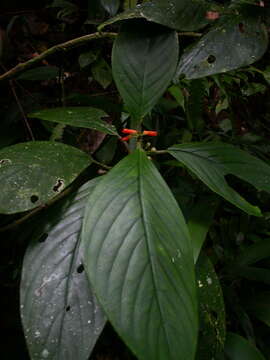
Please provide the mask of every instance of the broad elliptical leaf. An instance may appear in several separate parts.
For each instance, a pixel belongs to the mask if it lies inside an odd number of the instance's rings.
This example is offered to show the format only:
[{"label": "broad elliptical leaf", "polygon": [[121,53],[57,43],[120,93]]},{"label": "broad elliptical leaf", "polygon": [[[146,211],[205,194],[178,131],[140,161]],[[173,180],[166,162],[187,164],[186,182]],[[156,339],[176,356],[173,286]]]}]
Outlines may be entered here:
[{"label": "broad elliptical leaf", "polygon": [[83,254],[80,239],[82,220],[86,200],[100,179],[89,182],[80,188],[76,194],[50,209],[39,225],[38,236],[30,243],[24,259],[21,286],[21,316],[26,340],[30,355],[32,360],[46,359],[51,360],[87,360],[104,326],[106,319],[94,296],[83,268],[82,261]]},{"label": "broad elliptical leaf", "polygon": [[195,355],[197,339],[197,299],[195,282],[193,253],[187,227],[182,214],[172,194],[157,170],[142,150],[136,150],[113,168],[94,190],[86,206],[82,236],[85,252],[84,262],[88,276],[100,303],[116,330],[140,360],[178,360],[181,353],[181,360],[193,360]]}]

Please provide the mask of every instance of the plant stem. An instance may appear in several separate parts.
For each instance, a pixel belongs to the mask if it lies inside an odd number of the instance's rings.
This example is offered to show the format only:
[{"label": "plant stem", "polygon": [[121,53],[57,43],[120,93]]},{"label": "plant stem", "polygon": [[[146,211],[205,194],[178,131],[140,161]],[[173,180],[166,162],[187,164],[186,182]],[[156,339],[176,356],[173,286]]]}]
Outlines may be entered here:
[{"label": "plant stem", "polygon": [[84,45],[88,42],[92,40],[100,39],[105,38],[114,38],[119,34],[110,32],[104,33],[97,32],[97,33],[90,34],[79,37],[60,44],[54,46],[45,51],[39,55],[23,63],[20,63],[13,68],[5,72],[4,74],[0,75],[0,80],[6,80],[10,79],[19,74],[27,70],[32,68],[32,67],[48,57],[58,52],[62,51],[66,51],[74,48],[80,46]]}]

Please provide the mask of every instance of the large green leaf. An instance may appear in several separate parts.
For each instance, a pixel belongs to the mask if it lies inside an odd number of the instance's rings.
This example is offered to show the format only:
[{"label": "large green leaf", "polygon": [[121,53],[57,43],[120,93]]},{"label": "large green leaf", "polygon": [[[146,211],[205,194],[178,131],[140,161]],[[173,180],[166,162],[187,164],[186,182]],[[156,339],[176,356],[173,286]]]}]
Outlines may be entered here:
[{"label": "large green leaf", "polygon": [[227,335],[225,349],[225,353],[228,359],[231,360],[265,360],[265,358],[257,348],[253,345],[249,343],[246,339],[239,335],[231,332],[230,331]]},{"label": "large green leaf", "polygon": [[139,122],[154,106],[165,91],[174,75],[178,59],[178,38],[175,32],[153,24],[137,23],[124,26],[114,44],[112,56],[112,60],[113,76],[119,91],[124,100],[127,109],[132,116]]},{"label": "large green leaf", "polygon": [[130,9],[103,23],[99,28],[101,30],[103,27],[118,21],[134,18],[142,18],[155,23],[160,24],[179,31],[195,31],[207,25],[211,20],[207,19],[207,11],[217,10],[218,6],[202,0],[153,0],[137,5],[134,9]]},{"label": "large green leaf", "polygon": [[177,145],[169,148],[169,153],[191,170],[195,174],[213,191],[217,193],[233,204],[249,214],[257,216],[261,215],[259,208],[250,204],[244,199],[233,189],[229,186],[225,179],[225,175],[231,174],[238,177],[243,180],[248,182],[260,190],[270,191],[270,167],[261,160],[229,144],[218,142],[212,143],[196,143]]},{"label": "large green leaf", "polygon": [[268,46],[268,36],[265,26],[259,19],[236,17],[229,16],[222,21],[199,40],[199,42],[187,50],[180,59],[176,75],[176,82],[181,74],[190,79],[194,79],[218,73],[222,73],[248,65],[256,61],[263,56]]},{"label": "large green leaf", "polygon": [[36,141],[17,144],[0,150],[0,182],[3,190],[0,194],[0,213],[9,214],[28,210],[45,203],[60,192],[72,182],[85,168],[91,164],[91,158],[86,154],[76,148],[60,143],[45,141]]},{"label": "large green leaf", "polygon": [[101,119],[108,116],[103,110],[89,107],[59,107],[61,108],[47,109],[37,111],[28,115],[28,117],[33,118],[37,118],[48,121],[65,124],[70,126],[87,128],[99,131],[108,134],[113,135],[117,135],[116,129],[113,125],[109,124]]},{"label": "large green leaf", "polygon": [[178,360],[181,353],[181,360],[193,360],[196,348],[197,328],[197,307],[193,255],[188,231],[182,214],[172,194],[161,176],[142,150],[138,150],[124,159],[107,175],[95,189],[86,207],[82,236],[85,248],[85,262],[87,273],[97,296],[110,321],[123,339],[139,359],[152,360]]},{"label": "large green leaf", "polygon": [[79,189],[76,194],[48,211],[46,216],[42,218],[39,224],[38,236],[30,243],[24,259],[21,286],[21,314],[24,331],[30,355],[32,360],[46,359],[51,360],[87,360],[105,323],[105,317],[94,296],[88,282],[82,263],[82,249],[80,241],[80,234],[83,214],[86,201],[98,181],[92,180]]},{"label": "large green leaf", "polygon": [[205,255],[201,254],[196,265],[197,282],[198,290],[199,305],[200,325],[199,340],[196,359],[199,360],[204,360],[215,359],[218,354],[222,352],[224,347],[226,334],[226,324],[224,303],[222,290],[215,270],[210,260]]}]

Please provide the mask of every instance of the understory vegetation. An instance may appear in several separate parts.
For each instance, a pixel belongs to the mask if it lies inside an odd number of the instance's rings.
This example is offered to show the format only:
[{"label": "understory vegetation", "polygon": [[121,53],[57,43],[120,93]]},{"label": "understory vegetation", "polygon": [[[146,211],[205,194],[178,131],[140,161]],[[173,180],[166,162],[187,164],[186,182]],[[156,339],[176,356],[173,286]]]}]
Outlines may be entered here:
[{"label": "understory vegetation", "polygon": [[216,1],[204,0],[57,0],[31,1],[3,0],[0,6],[0,221],[1,357],[6,360],[270,360],[270,61],[269,41],[270,7],[267,1],[247,0]]}]

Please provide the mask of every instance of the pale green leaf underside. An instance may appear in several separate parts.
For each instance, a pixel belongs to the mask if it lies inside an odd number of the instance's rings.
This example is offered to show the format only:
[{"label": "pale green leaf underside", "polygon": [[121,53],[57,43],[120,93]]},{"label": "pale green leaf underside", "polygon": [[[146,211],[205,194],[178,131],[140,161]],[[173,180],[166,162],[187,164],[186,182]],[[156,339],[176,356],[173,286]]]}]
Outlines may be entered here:
[{"label": "pale green leaf underside", "polygon": [[95,189],[87,204],[82,235],[85,251],[85,263],[88,275],[99,301],[116,330],[139,359],[148,360],[179,360],[179,353],[182,360],[193,360],[195,355],[197,332],[197,314],[193,256],[188,231],[181,212],[167,185],[151,162],[141,150],[136,151],[124,159],[109,173]]},{"label": "pale green leaf underside", "polygon": [[65,124],[70,126],[86,128],[99,131],[108,134],[113,135],[117,135],[117,132],[114,126],[100,119],[108,116],[103,110],[90,107],[59,107],[61,108],[47,109],[37,111],[28,115],[28,117],[33,118],[37,118],[48,121]]},{"label": "pale green leaf underside", "polygon": [[45,141],[35,141],[31,142],[21,143],[0,150],[0,180],[3,190],[0,194],[0,213],[9,214],[28,210],[45,203],[50,199],[62,191],[66,187],[87,167],[91,164],[91,158],[85,153],[74,147],[60,143]]},{"label": "pale green leaf underside", "polygon": [[251,155],[246,152],[228,144],[227,143],[197,143],[178,145],[169,148],[169,153],[191,170],[202,181],[213,191],[220,195],[233,204],[249,214],[257,216],[261,215],[259,208],[250,204],[244,199],[233,189],[227,183],[225,176],[230,174],[236,176],[245,181],[250,183],[259,190],[270,191],[270,167],[261,160]]},{"label": "pale green leaf underside", "polygon": [[268,35],[264,24],[257,19],[252,19],[239,17],[235,17],[221,22],[200,39],[198,43],[187,49],[181,58],[176,74],[176,82],[180,76],[184,74],[187,79],[195,79],[219,73],[223,73],[231,70],[246,66],[256,61],[262,57],[266,50],[268,45]]},{"label": "pale green leaf underside", "polygon": [[[30,244],[24,259],[21,286],[21,316],[28,349],[32,360],[46,359],[51,360],[87,360],[105,324],[105,317],[93,294],[82,266],[82,248],[80,244],[80,236],[83,214],[86,201],[96,184],[97,180],[92,180],[79,189],[77,193],[56,206],[50,209],[40,221],[38,231],[41,237],[37,236]],[[48,234],[44,242],[38,241]]]},{"label": "pale green leaf underside", "polygon": [[149,113],[166,90],[172,79],[175,73],[178,59],[178,41],[176,32],[161,27],[153,24],[135,23],[123,25],[119,37],[115,40],[112,55],[112,64],[113,76],[117,87],[124,101],[126,108],[133,118],[137,119],[138,123],[147,113]]}]

